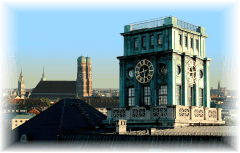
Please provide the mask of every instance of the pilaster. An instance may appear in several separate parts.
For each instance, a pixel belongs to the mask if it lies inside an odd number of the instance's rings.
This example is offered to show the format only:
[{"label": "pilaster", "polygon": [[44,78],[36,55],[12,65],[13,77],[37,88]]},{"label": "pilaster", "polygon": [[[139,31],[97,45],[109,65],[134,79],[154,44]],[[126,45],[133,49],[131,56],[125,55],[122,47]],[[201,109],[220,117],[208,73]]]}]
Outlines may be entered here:
[{"label": "pilaster", "polygon": [[182,105],[186,105],[184,106],[188,105],[188,98],[187,100],[188,96],[187,98],[188,85],[186,75],[185,71],[186,73],[186,55],[184,54],[182,54],[182,65],[181,63],[182,67],[181,73],[182,75],[182,97],[181,95],[182,99]]},{"label": "pilaster", "polygon": [[125,83],[126,75],[125,77],[126,72],[125,74],[126,70],[125,61],[122,59],[120,59],[120,92],[119,99],[120,99],[119,103],[119,107],[124,107],[128,106],[126,104],[126,99],[128,92],[125,85]]},{"label": "pilaster", "polygon": [[203,106],[206,107],[210,107],[210,63],[211,59],[207,58],[205,58],[204,61],[204,97],[203,95],[204,101],[202,102],[204,102]]}]

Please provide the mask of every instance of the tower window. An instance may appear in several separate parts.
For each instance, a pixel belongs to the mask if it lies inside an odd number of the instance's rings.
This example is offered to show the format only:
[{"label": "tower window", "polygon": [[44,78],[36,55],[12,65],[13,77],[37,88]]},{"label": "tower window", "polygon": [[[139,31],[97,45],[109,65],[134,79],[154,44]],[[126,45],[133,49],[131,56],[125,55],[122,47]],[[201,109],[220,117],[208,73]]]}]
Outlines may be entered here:
[{"label": "tower window", "polygon": [[128,88],[128,106],[134,106],[135,98],[135,89],[133,88]]},{"label": "tower window", "polygon": [[189,46],[188,45],[188,39],[186,35],[185,37],[185,47]]},{"label": "tower window", "polygon": [[182,35],[179,35],[179,45],[182,45]]},{"label": "tower window", "polygon": [[150,49],[153,49],[154,47],[154,36],[152,34],[150,37]]},{"label": "tower window", "polygon": [[199,105],[200,107],[203,106],[203,89],[201,87],[199,90]]},{"label": "tower window", "polygon": [[193,38],[191,38],[191,47],[193,50]]},{"label": "tower window", "polygon": [[197,39],[196,41],[196,49],[197,51],[199,47],[199,43]]},{"label": "tower window", "polygon": [[163,104],[167,104],[167,85],[162,85],[164,86],[160,86],[159,93],[159,105]]},{"label": "tower window", "polygon": [[134,41],[134,46],[136,52],[138,49],[138,38],[135,38]]},{"label": "tower window", "polygon": [[181,105],[181,86],[179,85],[177,85],[177,89],[176,98],[176,105]]},{"label": "tower window", "polygon": [[161,46],[162,44],[162,34],[159,34],[158,37],[158,46]]},{"label": "tower window", "polygon": [[142,50],[146,50],[146,37],[144,37],[146,36],[142,37]]},{"label": "tower window", "polygon": [[188,98],[189,106],[192,106],[192,100],[193,102],[192,98],[193,92],[193,87],[188,87]]},{"label": "tower window", "polygon": [[144,87],[144,105],[151,105],[150,94],[150,87],[148,86],[149,87]]}]

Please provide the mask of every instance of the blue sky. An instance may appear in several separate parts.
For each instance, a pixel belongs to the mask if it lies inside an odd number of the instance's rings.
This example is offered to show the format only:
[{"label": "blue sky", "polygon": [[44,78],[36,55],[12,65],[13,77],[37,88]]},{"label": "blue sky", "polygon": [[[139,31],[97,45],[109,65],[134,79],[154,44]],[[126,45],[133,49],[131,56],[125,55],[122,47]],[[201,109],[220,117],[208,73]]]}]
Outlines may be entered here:
[{"label": "blue sky", "polygon": [[[96,9],[89,7],[89,9],[85,9],[75,6],[74,9],[69,8],[67,9],[51,9],[51,6],[47,9],[40,8],[36,10],[9,5],[12,14],[12,23],[11,30],[12,32],[11,47],[12,52],[10,56],[14,56],[15,64],[15,72],[12,78],[13,83],[8,86],[12,88],[17,87],[17,80],[22,67],[26,88],[34,88],[40,80],[42,73],[42,67],[45,66],[45,75],[48,80],[76,80],[77,72],[77,58],[82,55],[92,57],[92,68],[93,88],[119,88],[119,62],[115,57],[123,55],[123,38],[120,34],[124,31],[124,26],[130,23],[152,19],[171,15],[193,23],[198,24],[206,28],[206,33],[210,36],[206,42],[207,57],[212,58],[211,65],[211,87],[217,88],[217,81],[221,80],[223,86],[230,88],[234,88],[226,80],[224,69],[224,61],[226,64],[226,58],[231,58],[234,53],[231,49],[227,47],[231,42],[225,40],[227,28],[226,22],[228,21],[226,15],[231,9],[231,4],[219,7],[218,9],[209,7],[206,9],[199,8],[186,10],[184,7],[176,9],[177,6],[167,9],[149,9],[135,8],[133,10],[129,7],[122,10],[119,8],[115,10],[110,6],[107,6],[106,9]],[[232,64],[227,61],[227,65]]]}]

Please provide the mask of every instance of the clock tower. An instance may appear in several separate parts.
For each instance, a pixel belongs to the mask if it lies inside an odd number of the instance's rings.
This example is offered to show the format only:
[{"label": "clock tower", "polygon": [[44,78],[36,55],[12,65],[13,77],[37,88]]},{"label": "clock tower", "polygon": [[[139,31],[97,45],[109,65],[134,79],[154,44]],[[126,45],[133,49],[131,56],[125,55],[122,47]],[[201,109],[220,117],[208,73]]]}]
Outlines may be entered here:
[{"label": "clock tower", "polygon": [[120,33],[124,38],[124,56],[117,57],[120,61],[120,108],[108,111],[108,118],[121,119],[127,119],[127,123],[131,125],[135,124],[151,124],[151,126],[164,126],[169,127],[182,126],[186,126],[198,123],[222,124],[225,122],[221,120],[221,109],[210,108],[210,85],[209,81],[210,77],[210,59],[206,57],[206,38],[210,37],[205,32],[205,28],[201,26],[184,21],[175,17],[170,16],[144,22],[135,23],[124,26],[124,33]]}]

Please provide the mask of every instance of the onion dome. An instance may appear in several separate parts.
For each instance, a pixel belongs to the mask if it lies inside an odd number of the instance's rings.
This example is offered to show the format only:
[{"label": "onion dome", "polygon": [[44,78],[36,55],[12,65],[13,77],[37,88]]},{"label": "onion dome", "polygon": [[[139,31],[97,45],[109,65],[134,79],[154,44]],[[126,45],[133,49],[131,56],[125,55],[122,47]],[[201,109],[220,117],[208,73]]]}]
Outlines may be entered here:
[{"label": "onion dome", "polygon": [[86,61],[89,63],[93,62],[92,61],[90,57],[86,57]]},{"label": "onion dome", "polygon": [[86,62],[86,58],[83,56],[79,56],[81,57],[78,57],[77,61],[80,62]]}]

